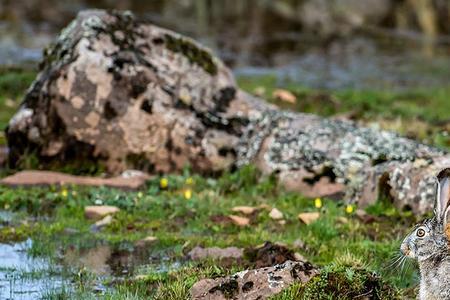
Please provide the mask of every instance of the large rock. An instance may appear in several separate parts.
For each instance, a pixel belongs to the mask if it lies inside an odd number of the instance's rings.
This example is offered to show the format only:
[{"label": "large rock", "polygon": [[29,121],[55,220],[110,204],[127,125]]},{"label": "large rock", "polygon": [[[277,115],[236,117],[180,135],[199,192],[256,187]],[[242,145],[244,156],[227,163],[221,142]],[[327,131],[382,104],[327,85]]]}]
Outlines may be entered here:
[{"label": "large rock", "polygon": [[265,268],[243,271],[231,276],[214,279],[204,279],[194,284],[191,290],[191,298],[195,300],[214,300],[237,299],[248,299],[246,300],[266,299],[280,292],[295,282],[304,283],[314,276],[318,274],[318,270],[307,262],[297,262],[287,261],[285,263]]},{"label": "large rock", "polygon": [[107,12],[99,10],[83,11],[60,35],[54,44],[47,49],[41,66],[42,70],[29,90],[19,111],[10,121],[7,136],[10,149],[10,162],[14,166],[25,153],[35,153],[42,162],[87,160],[105,165],[108,171],[115,173],[128,169],[140,169],[153,172],[167,172],[180,170],[188,164],[198,171],[219,171],[230,166],[235,160],[233,153],[249,110],[257,107],[250,99],[240,99],[233,77],[228,69],[206,49],[190,39],[159,27],[137,21],[130,13]]},{"label": "large rock", "polygon": [[377,129],[359,127],[351,122],[321,118],[313,115],[280,111],[264,102],[239,91],[229,70],[206,49],[190,39],[153,25],[136,21],[131,14],[96,10],[82,12],[61,34],[55,43],[47,49],[41,72],[29,90],[20,109],[11,120],[7,132],[10,162],[13,167],[25,156],[34,153],[43,165],[62,161],[67,163],[71,161],[103,164],[110,173],[117,173],[126,169],[137,169],[150,172],[164,172],[179,171],[188,164],[197,172],[213,173],[253,162],[264,174],[275,173],[287,188],[311,196],[335,196],[364,205],[372,204],[380,197],[390,197],[398,207],[410,207],[414,212],[423,213],[431,209],[434,201],[435,185],[434,175],[442,168],[450,166],[450,156],[444,151]]}]

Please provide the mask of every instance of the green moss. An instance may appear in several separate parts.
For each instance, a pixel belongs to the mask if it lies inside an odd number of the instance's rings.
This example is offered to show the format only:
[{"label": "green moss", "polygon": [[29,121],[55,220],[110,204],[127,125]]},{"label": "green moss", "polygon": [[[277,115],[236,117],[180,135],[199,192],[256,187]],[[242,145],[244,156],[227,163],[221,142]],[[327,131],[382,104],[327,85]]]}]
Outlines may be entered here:
[{"label": "green moss", "polygon": [[201,48],[193,42],[186,38],[180,37],[176,37],[166,33],[165,38],[166,47],[170,50],[174,52],[180,53],[186,57],[191,63],[196,64],[202,68],[207,72],[212,75],[216,75],[218,71],[217,65],[214,61],[213,56],[208,51]]}]

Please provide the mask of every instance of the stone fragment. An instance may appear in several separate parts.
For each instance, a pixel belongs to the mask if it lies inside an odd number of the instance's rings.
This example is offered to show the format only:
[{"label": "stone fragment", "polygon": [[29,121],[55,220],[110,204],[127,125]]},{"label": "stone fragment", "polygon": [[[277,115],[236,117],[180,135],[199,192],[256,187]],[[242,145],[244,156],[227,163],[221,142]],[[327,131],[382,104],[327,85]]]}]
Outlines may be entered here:
[{"label": "stone fragment", "polygon": [[243,227],[248,226],[250,223],[250,219],[245,217],[242,217],[234,215],[230,215],[229,218],[233,223],[234,224],[238,226]]},{"label": "stone fragment", "polygon": [[120,209],[114,206],[100,205],[97,205],[93,206],[86,206],[84,210],[85,217],[88,219],[93,220],[98,220],[104,218],[105,216],[114,214],[120,211]]},{"label": "stone fragment", "polygon": [[95,227],[99,229],[108,225],[111,224],[111,223],[113,219],[111,215],[106,215],[105,217],[100,220],[94,223]]},{"label": "stone fragment", "polygon": [[274,91],[272,96],[276,99],[281,101],[293,104],[295,104],[297,100],[296,96],[291,92],[286,90],[280,89],[278,89]]},{"label": "stone fragment", "polygon": [[269,216],[270,218],[274,220],[279,220],[283,219],[283,213],[276,208],[274,208],[270,211]]},{"label": "stone fragment", "polygon": [[150,245],[153,244],[158,241],[158,238],[153,236],[148,236],[136,242],[135,245],[137,247],[145,247]]},{"label": "stone fragment", "polygon": [[243,256],[243,249],[235,247],[229,247],[225,248],[213,247],[209,248],[195,247],[187,254],[187,257],[193,260],[200,260],[209,258],[221,260],[222,259],[230,259],[228,258],[237,259],[241,259]]},{"label": "stone fragment", "polygon": [[307,225],[308,225],[315,221],[320,217],[320,213],[318,212],[304,212],[306,213],[301,213],[298,215],[298,219]]},{"label": "stone fragment", "polygon": [[232,208],[232,211],[237,213],[241,213],[245,215],[250,215],[254,213],[254,212],[258,210],[258,208],[257,207],[245,206],[237,206]]}]

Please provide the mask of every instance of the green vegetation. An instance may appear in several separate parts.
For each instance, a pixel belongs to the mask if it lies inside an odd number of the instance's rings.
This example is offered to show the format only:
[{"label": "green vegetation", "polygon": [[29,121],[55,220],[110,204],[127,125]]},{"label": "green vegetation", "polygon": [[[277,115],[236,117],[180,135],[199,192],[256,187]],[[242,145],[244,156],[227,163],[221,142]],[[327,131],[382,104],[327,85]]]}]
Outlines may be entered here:
[{"label": "green vegetation", "polygon": [[[66,275],[75,280],[84,272],[83,282],[76,284],[73,290],[62,290],[49,291],[57,299],[79,297],[89,299],[90,293],[98,282],[110,287],[105,294],[106,299],[130,295],[131,299],[141,299],[150,296],[160,299],[184,299],[190,288],[198,279],[233,273],[244,267],[238,265],[225,268],[210,261],[197,263],[183,261],[184,254],[194,246],[252,247],[267,241],[282,242],[293,247],[297,239],[301,239],[306,247],[297,250],[315,264],[324,268],[325,272],[305,287],[294,287],[284,294],[301,292],[301,295],[319,294],[324,300],[336,295],[334,284],[345,290],[347,295],[356,295],[366,289],[368,284],[380,284],[379,293],[390,296],[415,283],[415,273],[410,270],[399,277],[398,272],[390,272],[386,268],[398,249],[399,241],[416,220],[408,213],[399,213],[387,204],[379,205],[370,209],[377,221],[365,223],[352,213],[346,212],[344,203],[326,199],[322,199],[322,207],[316,208],[314,200],[305,198],[298,194],[286,192],[278,188],[274,178],[262,178],[254,168],[246,167],[237,172],[214,179],[188,175],[168,176],[168,189],[160,189],[160,177],[150,180],[146,189],[140,192],[127,192],[103,188],[82,188],[65,186],[60,188],[9,189],[0,186],[0,207],[16,214],[15,221],[0,229],[1,241],[16,241],[30,237],[34,242],[27,253],[35,257],[45,257],[56,263],[68,263],[59,256],[75,250],[76,257],[81,257],[96,247],[107,245],[115,252],[135,254],[135,242],[147,236],[155,236],[159,241],[147,249],[147,255],[160,258],[157,263],[134,268],[125,281],[113,281],[108,277],[100,277],[81,263],[70,263]],[[223,217],[232,214],[232,207],[242,205],[259,206],[263,204],[278,208],[285,216],[286,224],[282,225],[268,217],[268,211],[263,209],[251,217],[251,225],[241,228],[229,222],[222,222]],[[92,222],[84,217],[84,206],[99,203],[118,206],[122,210],[113,217],[112,223],[100,230],[92,230]],[[320,211],[321,215],[317,221],[309,225],[302,224],[297,218],[299,212]],[[178,265],[161,271],[161,264]],[[186,190],[192,191],[192,197],[187,196]],[[326,283],[330,275],[334,281]]]},{"label": "green vegetation", "polygon": [[36,76],[36,73],[32,71],[28,71],[17,69],[8,68],[6,69],[0,69],[0,145],[7,143],[6,142],[3,132],[7,125],[9,120],[17,109],[20,103],[20,98]]},{"label": "green vegetation", "polygon": [[[228,275],[246,267],[239,264],[225,266],[213,261],[194,262],[185,260],[185,254],[195,246],[242,247],[253,247],[268,241],[284,243],[322,269],[322,273],[305,285],[296,284],[273,299],[330,299],[359,297],[373,287],[381,299],[413,298],[417,275],[416,268],[401,268],[395,264],[399,242],[417,220],[410,212],[399,212],[387,200],[381,201],[366,210],[373,220],[368,221],[352,212],[348,213],[343,201],[323,199],[318,209],[314,200],[280,189],[274,177],[262,177],[253,167],[246,167],[234,173],[225,174],[217,178],[205,178],[191,174],[187,169],[183,175],[167,176],[168,188],[160,188],[160,178],[151,179],[145,188],[137,193],[104,188],[85,188],[69,186],[48,188],[16,189],[0,187],[0,211],[14,214],[11,221],[3,221],[0,213],[0,243],[16,243],[30,238],[33,242],[27,252],[30,257],[45,258],[52,268],[27,272],[0,269],[0,272],[12,272],[21,279],[34,278],[51,280],[61,277],[67,283],[64,288],[50,287],[45,290],[45,299],[92,299],[100,297],[106,299],[185,299],[192,285],[200,278]],[[259,93],[280,107],[328,116],[344,115],[366,125],[384,128],[442,147],[449,147],[450,143],[447,134],[450,88],[404,92],[376,91],[341,91],[333,92],[308,89],[288,84],[279,86],[273,77],[239,78],[240,85],[247,91]],[[0,74],[0,130],[4,129],[9,119],[17,108],[25,89],[35,76],[34,72],[15,70],[2,70]],[[226,220],[226,216],[233,214],[232,208],[239,205],[252,206],[269,205],[283,212],[286,223],[282,225],[268,216],[268,210],[261,209],[250,217],[251,225],[241,228]],[[93,204],[117,205],[121,210],[106,227],[98,229],[84,215],[84,207]],[[85,259],[103,252],[107,253],[110,272],[102,273],[88,264]],[[271,97],[276,88],[286,89],[298,97],[295,104],[284,103]],[[309,225],[302,224],[296,217],[300,212],[320,211],[320,219]],[[136,242],[148,236],[157,236],[157,242],[138,252]],[[123,268],[119,262],[125,260],[130,262],[127,275],[114,276]],[[35,166],[37,163],[31,154],[24,166]],[[305,244],[299,249],[295,242],[299,239]],[[0,133],[0,145],[6,141]],[[98,170],[85,166],[94,173]],[[67,172],[71,166],[62,166]],[[105,287],[97,292],[99,285]]]}]

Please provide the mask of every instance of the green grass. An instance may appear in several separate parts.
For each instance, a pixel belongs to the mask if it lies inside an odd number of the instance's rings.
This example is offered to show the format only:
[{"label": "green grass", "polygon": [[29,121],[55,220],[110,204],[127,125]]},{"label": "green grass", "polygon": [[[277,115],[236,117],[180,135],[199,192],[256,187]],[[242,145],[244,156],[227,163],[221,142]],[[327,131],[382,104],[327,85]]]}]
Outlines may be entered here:
[{"label": "green grass", "polygon": [[[48,257],[58,262],[56,253],[63,253],[68,249],[76,249],[80,253],[100,245],[109,245],[114,249],[132,249],[134,242],[150,235],[158,237],[158,242],[149,249],[151,255],[162,255],[172,261],[181,261],[187,251],[196,246],[220,246],[253,247],[267,241],[282,242],[292,246],[298,238],[306,244],[306,249],[297,250],[316,265],[329,268],[350,255],[352,259],[362,263],[329,272],[349,272],[353,270],[364,279],[373,272],[382,276],[391,292],[414,284],[416,274],[411,270],[401,276],[386,269],[394,254],[398,252],[399,242],[416,220],[409,213],[399,213],[387,204],[368,209],[380,218],[380,222],[365,225],[355,215],[346,213],[342,202],[324,199],[319,220],[309,225],[302,224],[296,219],[299,212],[318,211],[314,206],[314,201],[295,193],[289,193],[279,189],[274,178],[262,178],[253,167],[246,167],[235,173],[224,175],[217,179],[194,176],[192,186],[185,182],[191,175],[168,176],[169,187],[166,191],[159,188],[159,177],[149,181],[146,190],[139,192],[127,192],[103,188],[89,188],[67,187],[61,188],[10,189],[0,186],[0,207],[16,212],[20,216],[12,225],[0,228],[0,238],[15,240],[30,237],[35,241],[28,253],[33,256]],[[113,284],[113,288],[105,298],[114,299],[118,295],[129,295],[130,299],[142,299],[150,295],[159,299],[183,299],[193,284],[200,278],[209,277],[211,270],[221,275],[232,273],[240,268],[226,269],[211,263],[189,264],[181,269],[167,270],[162,273],[155,266],[135,271],[135,275],[146,275],[146,287],[134,280]],[[284,212],[286,224],[282,226],[268,217],[268,212],[264,210],[252,218],[251,226],[241,228],[231,224],[216,223],[213,217],[232,214],[232,207],[240,205],[256,206],[267,204]],[[90,232],[92,222],[85,219],[82,208],[95,203],[119,206],[121,210],[110,225],[98,232]],[[93,286],[86,284],[81,288],[63,292],[89,295]],[[187,188],[192,189],[193,195],[191,199],[184,199],[183,192]],[[363,289],[347,281],[349,290],[355,293]],[[332,297],[331,288],[323,287],[322,294]],[[78,274],[82,266],[73,266],[72,274]],[[308,293],[313,287],[309,287],[301,293]],[[65,234],[69,228],[75,233]],[[16,235],[10,236],[13,227]]]},{"label": "green grass", "polygon": [[[156,263],[135,270],[121,282],[109,277],[100,277],[80,264],[67,265],[61,274],[72,284],[69,288],[46,291],[45,299],[93,299],[99,297],[93,291],[95,285],[101,283],[108,287],[100,298],[109,299],[183,299],[188,297],[190,287],[200,278],[228,275],[244,267],[238,265],[227,268],[210,261],[197,263],[183,261],[184,254],[195,246],[252,247],[267,241],[282,242],[292,247],[298,238],[306,244],[306,249],[296,249],[313,263],[323,269],[322,274],[306,285],[296,284],[274,299],[333,299],[358,296],[365,291],[367,282],[376,282],[382,298],[395,299],[400,292],[401,297],[415,297],[412,288],[418,282],[415,268],[401,271],[388,266],[398,251],[399,243],[417,219],[408,212],[399,212],[387,201],[380,201],[374,206],[367,208],[367,212],[377,217],[376,222],[365,224],[352,214],[346,214],[343,202],[324,199],[319,220],[308,226],[297,221],[298,212],[317,211],[313,199],[281,190],[273,177],[263,177],[251,166],[234,173],[224,174],[218,178],[205,178],[190,174],[188,170],[182,175],[168,176],[169,188],[164,190],[159,189],[159,178],[150,179],[146,188],[139,193],[103,188],[58,187],[25,189],[0,187],[0,208],[16,213],[13,222],[0,227],[0,242],[14,242],[32,238],[34,242],[28,252],[30,256],[47,258],[55,265],[64,264],[61,255],[69,250],[81,255],[104,244],[120,254],[133,248],[135,242],[147,236],[157,236],[158,242],[150,247],[146,255],[159,258]],[[240,87],[250,92],[257,90],[267,99],[283,108],[329,116],[344,114],[363,124],[393,130],[410,137],[443,147],[450,147],[447,131],[450,127],[447,117],[450,113],[450,88],[398,92],[386,91],[329,91],[315,90],[290,84],[278,85],[273,77],[239,78]],[[2,132],[10,118],[18,107],[20,99],[35,76],[34,71],[0,70],[0,145],[6,143]],[[268,211],[262,210],[251,219],[251,226],[241,228],[234,225],[215,221],[232,213],[232,207],[240,205],[258,206],[263,204],[278,208],[285,215],[286,225],[281,225],[268,217]],[[98,203],[119,206],[121,210],[107,227],[97,232],[90,230],[93,222],[85,219],[83,211],[84,206]],[[277,88],[287,89],[297,96],[297,104],[282,103],[272,98],[272,92]],[[194,191],[191,199],[185,199],[183,191],[187,189]],[[34,166],[38,164],[31,155],[24,165]],[[170,263],[181,263],[176,267],[161,267],[166,260]],[[99,169],[92,166],[82,166],[89,172],[95,173]],[[61,169],[70,172],[74,167],[61,165]],[[194,184],[185,183],[188,177],[193,177]]]},{"label": "green grass", "polygon": [[[450,87],[411,90],[407,91],[377,90],[344,90],[336,91],[318,90],[287,83],[279,84],[275,77],[264,76],[262,77],[242,77],[237,79],[240,87],[248,92],[260,94],[264,98],[283,109],[312,113],[328,117],[341,115],[348,117],[366,125],[372,126],[375,124],[383,129],[395,131],[405,136],[450,149],[450,140],[447,133],[450,128],[449,116],[450,112]],[[295,104],[287,103],[273,98],[273,92],[277,89],[285,89],[293,93],[298,98]]]},{"label": "green grass", "polygon": [[[448,121],[448,115],[450,111],[450,87],[423,89],[425,88],[409,91],[375,90],[341,90],[337,91],[317,90],[288,83],[278,84],[275,77],[267,76],[262,77],[244,77],[238,78],[238,82],[241,88],[251,93],[258,92],[262,92],[261,96],[277,104],[281,107],[294,110],[308,112],[328,116],[340,113],[353,112],[357,118],[372,118],[380,116],[394,118],[400,117],[405,118],[418,118],[432,123],[436,123],[442,121]],[[278,101],[272,97],[273,91],[279,88],[285,89],[290,91],[297,96],[297,101],[295,104],[285,103]]]},{"label": "green grass", "polygon": [[5,144],[6,142],[3,132],[7,125],[10,118],[15,112],[20,104],[21,98],[24,93],[36,76],[36,72],[11,68],[0,69],[0,145]]}]

